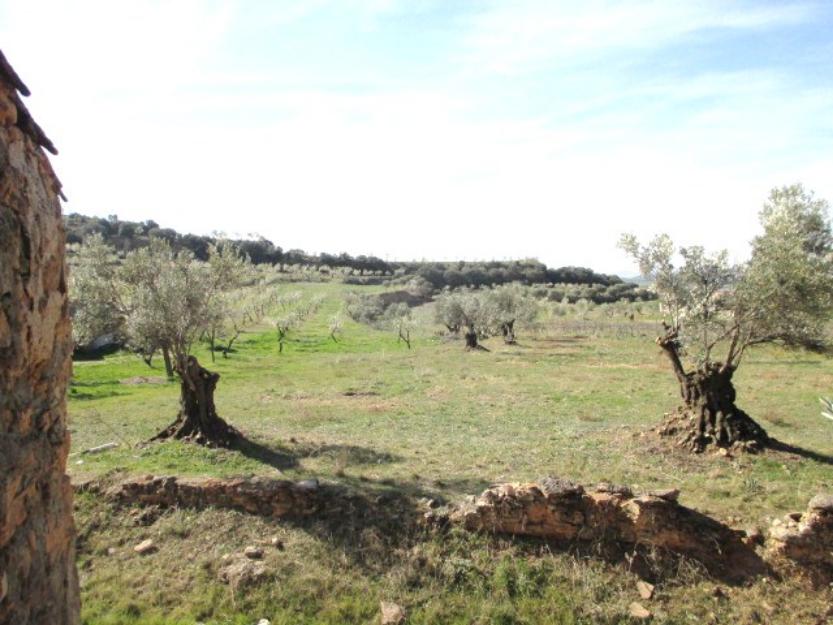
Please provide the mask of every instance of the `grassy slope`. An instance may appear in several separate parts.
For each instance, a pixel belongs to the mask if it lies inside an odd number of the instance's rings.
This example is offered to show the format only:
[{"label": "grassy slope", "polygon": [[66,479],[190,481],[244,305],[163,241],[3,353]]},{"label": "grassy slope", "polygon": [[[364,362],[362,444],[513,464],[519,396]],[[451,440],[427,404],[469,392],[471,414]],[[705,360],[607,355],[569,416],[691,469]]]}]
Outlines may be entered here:
[{"label": "grassy slope", "polygon": [[[831,464],[795,455],[774,454],[734,459],[660,452],[652,438],[638,435],[677,403],[677,390],[667,365],[652,342],[651,324],[627,321],[595,323],[560,318],[532,337],[521,330],[518,347],[488,340],[489,353],[465,353],[458,342],[446,342],[425,331],[408,352],[392,335],[347,322],[338,345],[327,339],[327,319],[339,308],[341,285],[303,286],[329,296],[321,311],[298,332],[282,355],[269,328],[255,329],[242,337],[232,358],[209,365],[209,354],[197,352],[202,362],[222,374],[216,399],[220,415],[274,452],[258,458],[175,443],[135,447],[173,419],[177,400],[176,385],[124,385],[120,379],[158,374],[130,355],[76,364],[70,406],[75,451],[114,440],[132,445],[97,455],[69,459],[76,480],[114,470],[136,473],[312,476],[342,482],[373,495],[389,491],[454,499],[477,492],[494,481],[532,479],[550,473],[590,483],[606,479],[644,489],[674,485],[683,491],[682,502],[739,524],[764,524],[772,516],[803,508],[813,493],[833,489]],[[394,536],[394,527],[377,520],[359,528],[328,525],[291,526],[228,512],[171,511],[147,528],[88,495],[78,503],[86,618],[89,623],[255,622],[264,616],[276,623],[375,622],[380,597],[407,603],[417,623],[518,623],[626,622],[627,603],[635,599],[632,576],[617,568],[549,553],[536,544],[513,545],[455,534],[443,540],[415,535]],[[833,455],[833,432],[818,415],[817,397],[833,389],[833,365],[819,358],[765,350],[753,354],[738,373],[739,403],[777,438],[820,454]],[[754,622],[753,612],[772,622],[795,623],[795,611],[772,599],[767,582],[732,591],[732,602],[703,597],[711,582],[684,575],[664,588],[654,605],[660,623],[695,622],[713,613],[719,622]],[[280,535],[288,548],[266,554],[273,581],[236,594],[214,581],[221,555],[272,535]],[[815,615],[830,597],[781,584],[777,590]],[[148,535],[161,542],[161,552],[143,559],[128,548]]]}]

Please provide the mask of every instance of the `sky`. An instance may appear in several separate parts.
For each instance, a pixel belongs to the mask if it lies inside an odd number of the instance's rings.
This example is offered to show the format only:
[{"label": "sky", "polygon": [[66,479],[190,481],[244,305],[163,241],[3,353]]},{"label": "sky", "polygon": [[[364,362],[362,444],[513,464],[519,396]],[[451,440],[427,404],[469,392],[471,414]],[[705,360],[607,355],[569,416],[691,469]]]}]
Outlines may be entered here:
[{"label": "sky", "polygon": [[833,2],[826,0],[767,1],[735,0],[503,0],[431,0],[169,1],[151,2],[0,0],[0,47],[33,92],[26,104],[61,152],[52,160],[69,199],[63,211],[142,221],[150,219],[183,232],[263,235],[285,249],[373,254],[392,260],[537,258],[552,266],[579,265],[630,276],[637,271],[615,244],[623,231],[647,238],[664,231],[682,245],[700,244],[742,261],[758,228],[757,215],[771,187],[798,182],[833,201]]}]

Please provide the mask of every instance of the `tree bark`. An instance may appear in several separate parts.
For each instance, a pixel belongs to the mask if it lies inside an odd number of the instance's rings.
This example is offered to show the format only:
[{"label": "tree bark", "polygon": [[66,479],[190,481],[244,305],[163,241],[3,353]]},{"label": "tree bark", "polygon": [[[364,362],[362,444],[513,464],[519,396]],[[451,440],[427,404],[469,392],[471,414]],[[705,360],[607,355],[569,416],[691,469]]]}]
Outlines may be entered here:
[{"label": "tree bark", "polygon": [[669,415],[658,430],[661,435],[677,437],[677,444],[696,452],[701,452],[712,446],[754,452],[760,451],[768,445],[770,440],[765,430],[745,412],[736,406],[736,393],[732,380],[736,368],[718,363],[710,363],[698,370],[686,372],[679,355],[679,345],[675,333],[669,333],[656,341],[669,358],[679,384],[683,404],[676,412]]},{"label": "tree bark", "polygon": [[37,147],[47,141],[17,96],[28,92],[0,52],[0,623],[14,625],[76,625],[79,621],[79,593],[75,562],[75,530],[72,518],[72,488],[65,469],[70,445],[66,408],[67,385],[70,377],[72,349],[65,258],[65,236],[59,200],[60,185],[45,154]]},{"label": "tree bark", "polygon": [[174,371],[173,367],[169,348],[166,346],[162,346],[162,351],[164,363],[166,374],[169,380],[174,380]]},{"label": "tree bark", "polygon": [[217,415],[214,400],[214,394],[220,375],[202,367],[194,356],[188,356],[177,370],[181,379],[180,411],[175,422],[150,440],[160,440],[172,438],[188,440],[211,447],[232,447],[243,435]]},{"label": "tree bark", "polygon": [[514,331],[514,327],[515,319],[508,321],[501,324],[501,329],[503,337],[505,344],[516,344],[516,340]]},{"label": "tree bark", "polygon": [[478,343],[478,335],[476,329],[470,325],[464,334],[465,343],[467,351],[489,351],[488,349]]}]

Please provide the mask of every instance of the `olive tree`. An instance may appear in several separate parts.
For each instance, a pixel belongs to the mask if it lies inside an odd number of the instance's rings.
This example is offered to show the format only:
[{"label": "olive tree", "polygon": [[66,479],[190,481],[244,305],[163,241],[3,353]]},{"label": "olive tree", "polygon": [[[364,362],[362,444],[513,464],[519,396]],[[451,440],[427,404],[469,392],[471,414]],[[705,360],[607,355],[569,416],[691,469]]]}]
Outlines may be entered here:
[{"label": "olive tree", "polygon": [[383,299],[376,295],[362,294],[351,292],[345,297],[345,310],[348,316],[354,321],[365,324],[377,329],[396,332],[398,344],[404,342],[409,350],[412,346],[411,339],[411,332],[416,324],[411,313],[411,308],[404,302],[393,303],[386,305]]},{"label": "olive tree", "polygon": [[450,332],[455,334],[464,329],[465,346],[467,350],[474,350],[487,351],[485,347],[479,344],[479,340],[491,336],[495,330],[496,320],[495,308],[486,292],[461,290],[444,293],[437,298],[435,310],[435,317],[437,321],[445,326]]},{"label": "olive tree", "polygon": [[279,353],[283,353],[284,347],[290,332],[301,327],[308,318],[317,312],[323,300],[320,296],[315,296],[305,301],[300,291],[279,295],[276,299],[281,314],[271,319],[278,336]]},{"label": "olive tree", "polygon": [[233,351],[234,344],[247,326],[259,323],[270,309],[277,301],[278,296],[276,291],[262,284],[258,284],[240,289],[224,292],[213,301],[208,317],[209,323],[204,337],[208,340],[212,361],[214,363],[216,350],[222,352],[224,358],[228,358]]},{"label": "olive tree", "polygon": [[701,246],[678,249],[682,264],[675,266],[675,248],[670,238],[662,234],[643,246],[631,235],[622,236],[621,247],[638,262],[642,274],[651,279],[658,294],[665,319],[663,335],[655,340],[668,357],[680,387],[683,408],[669,417],[660,432],[679,437],[679,443],[699,452],[711,445],[758,451],[771,441],[763,428],[735,404],[734,374],[751,346],[774,343],[791,348],[823,349],[826,341],[825,326],[833,312],[833,238],[825,201],[818,199],[798,185],[773,190],[759,215],[763,232],[753,240],[750,260],[742,265],[731,265],[725,252],[708,255]]},{"label": "olive tree", "polygon": [[405,302],[400,302],[387,307],[383,316],[383,321],[384,325],[396,332],[398,343],[404,342],[409,350],[411,349],[411,334],[414,324],[414,320],[412,316],[410,307]]},{"label": "olive tree", "polygon": [[529,295],[524,287],[517,283],[495,287],[487,294],[488,304],[491,308],[492,320],[497,324],[506,344],[516,344],[515,329],[516,324],[527,324],[533,322],[537,316],[538,308],[535,299]]},{"label": "olive tree", "polygon": [[120,314],[121,304],[117,293],[113,293],[113,287],[118,269],[118,261],[113,249],[106,244],[101,234],[95,233],[88,237],[86,242],[78,247],[76,253],[70,257],[70,290],[72,294],[71,306],[73,339],[76,345],[86,345],[103,336],[109,335],[124,338],[123,318]]},{"label": "olive tree", "polygon": [[240,434],[216,414],[213,395],[220,376],[202,367],[191,351],[193,345],[216,319],[218,301],[224,293],[242,284],[248,270],[248,261],[230,244],[211,245],[207,262],[198,261],[190,251],[174,251],[168,242],[162,239],[152,238],[148,246],[128,253],[121,263],[114,264],[101,249],[83,251],[80,257],[79,270],[84,278],[75,284],[76,297],[75,304],[81,318],[98,315],[98,311],[105,311],[114,318],[130,344],[164,351],[167,366],[180,378],[180,411],[175,421],[153,439],[177,438],[191,440],[207,445],[230,446]]}]

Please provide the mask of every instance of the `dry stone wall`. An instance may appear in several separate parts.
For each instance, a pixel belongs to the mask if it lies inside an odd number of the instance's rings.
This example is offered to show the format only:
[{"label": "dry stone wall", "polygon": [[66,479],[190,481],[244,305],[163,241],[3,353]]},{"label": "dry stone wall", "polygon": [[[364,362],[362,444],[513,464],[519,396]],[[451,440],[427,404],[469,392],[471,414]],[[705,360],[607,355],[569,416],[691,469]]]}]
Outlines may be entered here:
[{"label": "dry stone wall", "polygon": [[[317,511],[322,500],[317,480],[290,481],[265,478],[195,478],[150,475],[138,478],[129,478],[114,486],[107,489],[105,495],[119,502],[168,507],[182,507],[203,508],[207,507],[236,509],[266,517],[306,516]],[[98,490],[97,485],[87,486],[87,490]]]},{"label": "dry stone wall", "polygon": [[783,519],[776,519],[773,523],[766,541],[767,556],[776,562],[790,563],[801,570],[806,571],[815,582],[821,585],[833,583],[833,495],[818,495],[811,499],[805,512],[788,515]]},{"label": "dry stone wall", "polygon": [[605,484],[589,489],[568,480],[548,477],[533,483],[502,484],[488,489],[472,500],[453,508],[448,517],[450,521],[473,531],[536,537],[567,544],[610,544],[628,547],[629,551],[641,550],[655,557],[686,558],[700,563],[713,575],[730,580],[739,580],[765,571],[765,565],[752,545],[746,543],[744,533],[678,503],[676,490],[659,491],[637,496],[628,488]]}]

